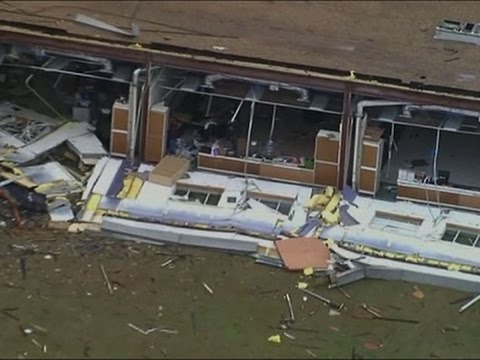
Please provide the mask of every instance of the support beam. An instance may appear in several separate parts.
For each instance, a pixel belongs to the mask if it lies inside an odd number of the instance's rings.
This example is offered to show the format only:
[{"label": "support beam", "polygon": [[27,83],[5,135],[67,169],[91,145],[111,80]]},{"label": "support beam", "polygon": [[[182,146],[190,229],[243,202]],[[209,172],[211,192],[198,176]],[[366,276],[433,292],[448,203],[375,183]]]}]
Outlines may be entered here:
[{"label": "support beam", "polygon": [[244,175],[247,176],[247,161],[249,154],[251,139],[251,135],[253,124],[254,115],[255,107],[255,102],[254,97],[251,101],[250,112],[249,124],[248,128],[246,144],[245,152],[244,171]]},{"label": "support beam", "polygon": [[337,183],[336,185],[339,190],[342,190],[345,184],[346,180],[347,167],[349,163],[349,153],[348,149],[350,148],[349,144],[351,139],[351,135],[352,115],[351,109],[352,99],[352,94],[348,85],[345,88],[343,99],[343,106],[340,127],[340,136],[339,159],[338,169],[337,176]]},{"label": "support beam", "polygon": [[276,120],[277,105],[273,105],[272,118],[271,122],[271,126],[269,136],[269,141],[271,141],[273,136]]}]

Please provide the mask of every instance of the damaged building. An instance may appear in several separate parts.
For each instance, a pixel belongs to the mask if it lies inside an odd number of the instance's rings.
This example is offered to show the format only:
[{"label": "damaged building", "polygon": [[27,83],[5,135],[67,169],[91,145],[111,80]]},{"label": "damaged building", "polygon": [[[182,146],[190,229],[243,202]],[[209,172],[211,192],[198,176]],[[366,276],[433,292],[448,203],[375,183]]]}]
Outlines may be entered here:
[{"label": "damaged building", "polygon": [[[0,107],[0,146],[4,183],[20,185],[46,197],[52,220],[68,223],[69,230],[95,229],[151,241],[204,246],[253,253],[259,262],[284,266],[274,243],[298,237],[322,238],[347,270],[335,277],[338,285],[366,276],[422,281],[480,292],[480,183],[475,151],[480,145],[480,114],[479,81],[475,69],[478,48],[461,40],[462,33],[439,37],[454,16],[463,21],[480,19],[480,10],[470,3],[461,10],[450,4],[440,4],[435,12],[419,2],[415,18],[423,21],[401,24],[379,4],[369,4],[375,29],[368,28],[357,19],[366,4],[275,3],[275,11],[292,13],[290,28],[276,28],[274,12],[258,20],[251,4],[230,3],[221,6],[208,2],[176,3],[146,1],[131,9],[117,9],[113,3],[62,2],[61,6],[19,2],[0,6],[0,75],[4,97]],[[321,18],[334,19],[341,13],[350,28],[346,35],[310,14],[321,8]],[[55,157],[59,148],[76,166],[66,167]],[[70,206],[64,195],[76,193],[80,206]],[[398,24],[401,37],[392,34],[392,23]],[[272,3],[258,4],[268,14]]]}]

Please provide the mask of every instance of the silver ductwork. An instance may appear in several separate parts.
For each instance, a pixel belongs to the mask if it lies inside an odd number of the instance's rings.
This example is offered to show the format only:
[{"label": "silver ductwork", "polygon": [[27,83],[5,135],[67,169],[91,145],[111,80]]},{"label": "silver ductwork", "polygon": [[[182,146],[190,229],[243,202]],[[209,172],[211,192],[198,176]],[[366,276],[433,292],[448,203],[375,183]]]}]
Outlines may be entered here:
[{"label": "silver ductwork", "polygon": [[433,105],[407,105],[403,107],[403,114],[407,116],[411,116],[411,111],[432,111],[443,112],[457,115],[461,115],[465,116],[474,117],[480,120],[480,112],[473,111],[460,109],[441,106]]},{"label": "silver ductwork", "polygon": [[29,48],[12,45],[6,55],[12,59],[18,60],[21,54],[33,55],[37,57],[46,57],[59,58],[59,57],[67,59],[71,61],[81,62],[91,64],[95,64],[101,66],[100,72],[113,73],[113,66],[111,61],[107,59],[88,55],[81,53],[71,53],[67,52],[50,50],[46,50],[42,48],[37,47]]},{"label": "silver ductwork", "polygon": [[256,84],[260,84],[268,86],[271,91],[277,91],[281,88],[299,93],[297,101],[306,102],[310,101],[309,90],[299,87],[284,83],[274,82],[243,77],[237,76],[226,75],[216,74],[205,76],[203,87],[214,88],[214,82],[221,80],[234,80],[248,82]]}]

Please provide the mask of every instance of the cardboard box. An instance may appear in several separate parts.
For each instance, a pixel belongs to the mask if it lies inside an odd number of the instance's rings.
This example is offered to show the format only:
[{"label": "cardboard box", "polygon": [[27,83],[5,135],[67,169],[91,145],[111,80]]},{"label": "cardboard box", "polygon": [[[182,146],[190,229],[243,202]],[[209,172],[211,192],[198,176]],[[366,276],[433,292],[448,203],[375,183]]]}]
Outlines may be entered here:
[{"label": "cardboard box", "polygon": [[190,166],[190,161],[184,158],[173,156],[166,156],[161,160],[149,174],[148,181],[161,185],[168,186],[173,186],[188,170]]}]

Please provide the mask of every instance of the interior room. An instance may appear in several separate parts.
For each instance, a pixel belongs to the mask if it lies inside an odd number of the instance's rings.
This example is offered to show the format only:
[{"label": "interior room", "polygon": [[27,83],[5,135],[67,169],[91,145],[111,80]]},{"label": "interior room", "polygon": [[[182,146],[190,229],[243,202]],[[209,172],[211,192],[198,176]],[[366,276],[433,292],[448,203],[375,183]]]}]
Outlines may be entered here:
[{"label": "interior room", "polygon": [[253,114],[250,132],[250,142],[247,155],[247,140],[249,134],[251,99],[248,95],[252,90],[252,84],[223,80],[215,83],[215,88],[201,87],[195,92],[174,91],[169,100],[171,114],[169,122],[167,153],[194,156],[195,152],[239,158],[247,156],[249,160],[276,163],[313,169],[316,135],[320,129],[339,131],[341,104],[336,97],[331,99],[329,108],[325,111],[313,110],[310,102],[299,102],[299,93],[292,90],[272,90],[265,88],[258,90],[257,98],[254,103]]},{"label": "interior room", "polygon": [[[480,166],[477,155],[480,148],[480,133],[446,129],[443,123],[440,128],[421,127],[403,124],[393,123],[393,141],[390,141],[392,124],[383,123],[384,131],[385,146],[382,166],[381,181],[389,185],[396,185],[402,169],[414,171],[416,181],[428,183],[434,183],[433,178],[436,172],[438,184],[453,187],[480,191]],[[389,150],[392,156],[389,161]]]}]

